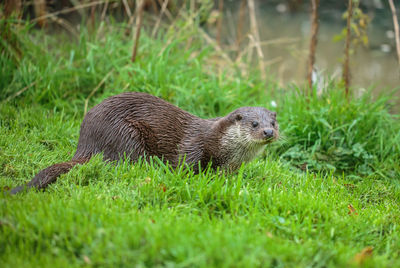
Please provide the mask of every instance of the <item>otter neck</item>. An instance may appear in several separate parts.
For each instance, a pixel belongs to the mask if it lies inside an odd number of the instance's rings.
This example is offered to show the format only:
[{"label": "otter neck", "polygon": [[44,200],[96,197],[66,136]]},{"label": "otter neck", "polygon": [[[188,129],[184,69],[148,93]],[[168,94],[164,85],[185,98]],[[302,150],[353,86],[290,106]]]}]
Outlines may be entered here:
[{"label": "otter neck", "polygon": [[223,161],[222,165],[227,167],[229,169],[235,169],[239,168],[242,163],[250,161],[253,159],[263,151],[266,145],[255,140],[251,136],[247,129],[243,127],[240,123],[236,123],[226,128],[220,142],[220,147],[221,157]]}]

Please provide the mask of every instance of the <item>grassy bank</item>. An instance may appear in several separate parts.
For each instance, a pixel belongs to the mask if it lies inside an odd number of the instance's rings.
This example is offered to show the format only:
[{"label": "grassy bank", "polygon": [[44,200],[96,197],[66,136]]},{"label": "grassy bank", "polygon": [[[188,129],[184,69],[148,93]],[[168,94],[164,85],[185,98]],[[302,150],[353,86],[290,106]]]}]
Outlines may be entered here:
[{"label": "grassy bank", "polygon": [[[15,40],[5,46],[7,51],[1,55],[0,158],[0,187],[12,187],[28,180],[40,170],[54,163],[70,159],[75,150],[86,101],[89,108],[109,96],[126,91],[145,91],[161,97],[197,115],[204,117],[223,115],[237,107],[245,105],[261,105],[277,112],[283,139],[266,151],[263,156],[244,166],[236,174],[224,174],[207,170],[197,176],[183,168],[172,171],[156,160],[152,163],[105,165],[100,156],[64,175],[46,191],[0,197],[0,262],[5,266],[158,266],[339,266],[356,265],[399,267],[400,243],[399,227],[400,203],[400,125],[397,117],[388,113],[384,96],[373,102],[368,94],[347,102],[341,93],[341,88],[333,83],[322,96],[313,96],[308,104],[301,96],[299,88],[280,88],[272,80],[265,84],[250,68],[229,63],[206,42],[198,28],[187,20],[163,30],[157,37],[151,39],[149,31],[143,33],[136,64],[130,62],[131,38],[126,36],[123,24],[101,25],[92,33],[84,28],[76,39],[65,35],[48,35],[32,29],[26,35],[22,30],[11,27]],[[360,254],[365,247],[373,247],[372,254]]]}]

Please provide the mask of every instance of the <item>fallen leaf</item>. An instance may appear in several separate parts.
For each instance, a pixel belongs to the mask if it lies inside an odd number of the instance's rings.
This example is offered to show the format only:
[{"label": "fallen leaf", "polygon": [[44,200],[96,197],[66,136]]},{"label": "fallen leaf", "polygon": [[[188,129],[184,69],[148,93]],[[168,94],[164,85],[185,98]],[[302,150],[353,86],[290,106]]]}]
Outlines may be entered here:
[{"label": "fallen leaf", "polygon": [[272,233],[267,231],[266,233],[267,237],[272,238],[273,238],[273,234]]},{"label": "fallen leaf", "polygon": [[0,220],[0,226],[7,226],[14,230],[15,230],[15,228],[13,224],[7,220]]},{"label": "fallen leaf", "polygon": [[4,191],[9,191],[11,188],[8,186],[3,186],[2,189]]},{"label": "fallen leaf", "polygon": [[307,163],[302,163],[304,164],[300,165],[300,169],[304,171],[308,170],[307,169]]},{"label": "fallen leaf", "polygon": [[354,215],[352,214],[357,215],[358,215],[358,214],[355,209],[352,205],[353,204],[349,204],[348,207],[349,211],[348,214],[350,215]]},{"label": "fallen leaf", "polygon": [[162,184],[161,183],[160,187],[164,193],[165,191],[166,193],[166,186]]},{"label": "fallen leaf", "polygon": [[353,261],[358,264],[361,265],[364,261],[372,256],[373,252],[373,247],[369,246],[367,246],[354,256]]},{"label": "fallen leaf", "polygon": [[86,264],[91,264],[91,261],[89,257],[85,255],[84,254],[83,259]]},{"label": "fallen leaf", "polygon": [[356,186],[353,184],[344,184],[345,187],[349,189],[354,189]]},{"label": "fallen leaf", "polygon": [[116,195],[117,196],[112,196],[112,199],[115,200],[120,198],[120,196]]}]

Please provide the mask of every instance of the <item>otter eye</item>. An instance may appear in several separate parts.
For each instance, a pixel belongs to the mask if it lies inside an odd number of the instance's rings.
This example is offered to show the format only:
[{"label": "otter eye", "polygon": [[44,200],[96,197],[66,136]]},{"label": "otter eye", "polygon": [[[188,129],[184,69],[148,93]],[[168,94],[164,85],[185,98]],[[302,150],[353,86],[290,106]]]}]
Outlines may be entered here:
[{"label": "otter eye", "polygon": [[271,124],[273,128],[274,127],[275,129],[276,124],[274,120]]},{"label": "otter eye", "polygon": [[254,128],[258,126],[260,124],[256,121],[254,121],[253,120],[252,125]]}]

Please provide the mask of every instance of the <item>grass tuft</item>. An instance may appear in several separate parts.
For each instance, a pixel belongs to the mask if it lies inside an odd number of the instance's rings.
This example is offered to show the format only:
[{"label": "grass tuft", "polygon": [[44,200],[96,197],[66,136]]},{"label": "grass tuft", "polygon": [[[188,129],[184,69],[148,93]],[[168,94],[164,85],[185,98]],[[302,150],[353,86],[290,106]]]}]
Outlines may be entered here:
[{"label": "grass tuft", "polygon": [[333,170],[341,173],[343,172],[350,173],[356,176],[376,175],[388,178],[395,177],[400,179],[400,171],[398,167],[398,159],[400,159],[400,126],[397,115],[391,115],[388,111],[387,102],[391,96],[380,96],[373,100],[369,92],[358,98],[347,101],[341,88],[332,86],[321,96],[314,96],[310,98],[309,103],[295,92],[286,93],[281,102],[280,122],[284,137],[284,141],[276,148],[276,152],[283,158],[296,166],[313,170]]}]

